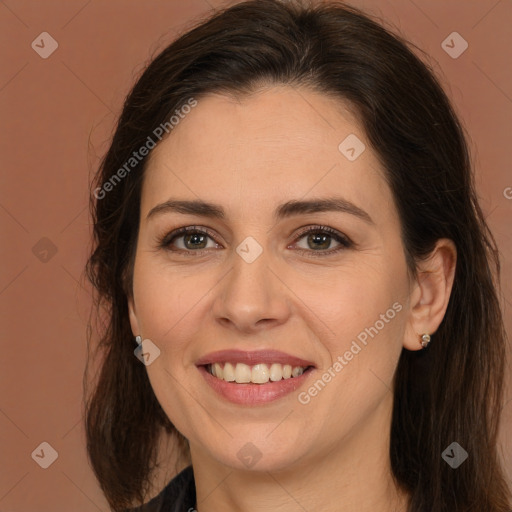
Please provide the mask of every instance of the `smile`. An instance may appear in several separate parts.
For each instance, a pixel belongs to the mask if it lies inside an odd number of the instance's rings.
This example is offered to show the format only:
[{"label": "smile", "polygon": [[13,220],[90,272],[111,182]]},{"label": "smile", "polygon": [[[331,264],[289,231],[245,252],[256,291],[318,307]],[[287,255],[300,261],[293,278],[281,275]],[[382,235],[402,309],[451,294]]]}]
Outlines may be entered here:
[{"label": "smile", "polygon": [[303,385],[315,368],[315,364],[310,361],[281,352],[273,350],[262,350],[249,352],[237,350],[224,350],[207,355],[196,361],[196,365],[208,385],[222,398],[232,403],[251,406],[264,404],[272,402],[293,392]]},{"label": "smile", "polygon": [[289,364],[283,365],[279,363],[272,363],[270,366],[264,363],[258,364],[252,366],[242,363],[233,363],[227,362],[225,363],[216,363],[207,365],[206,369],[212,375],[227,382],[265,384],[270,381],[275,382],[292,378],[296,378],[303,374],[309,367],[295,366],[293,367]]}]

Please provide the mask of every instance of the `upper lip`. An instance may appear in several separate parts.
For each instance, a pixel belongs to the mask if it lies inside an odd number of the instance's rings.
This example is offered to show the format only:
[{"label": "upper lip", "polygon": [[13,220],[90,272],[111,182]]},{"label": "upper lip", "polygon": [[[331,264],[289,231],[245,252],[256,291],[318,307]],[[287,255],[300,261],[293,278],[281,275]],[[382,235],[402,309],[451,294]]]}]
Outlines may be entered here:
[{"label": "upper lip", "polygon": [[251,366],[257,364],[267,364],[278,363],[284,365],[288,364],[294,367],[298,366],[306,368],[310,366],[315,366],[313,362],[282,352],[274,350],[267,350],[247,351],[231,349],[232,350],[223,350],[210,353],[200,358],[196,363],[197,366],[207,365],[208,364],[229,362],[232,363],[242,363]]}]

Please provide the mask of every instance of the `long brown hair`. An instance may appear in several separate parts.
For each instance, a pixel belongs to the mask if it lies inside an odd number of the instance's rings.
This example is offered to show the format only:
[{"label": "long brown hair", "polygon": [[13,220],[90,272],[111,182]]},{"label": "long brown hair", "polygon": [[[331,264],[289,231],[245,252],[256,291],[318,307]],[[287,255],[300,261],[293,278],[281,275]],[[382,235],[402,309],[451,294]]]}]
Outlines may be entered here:
[{"label": "long brown hair", "polygon": [[[439,238],[453,239],[458,253],[455,281],[446,315],[427,350],[416,352],[403,350],[396,370],[390,450],[391,469],[398,485],[410,495],[409,512],[508,512],[510,496],[498,456],[497,435],[502,404],[506,337],[497,294],[499,263],[497,247],[477,202],[468,147],[462,126],[430,67],[412,52],[410,44],[355,8],[333,2],[315,5],[273,0],[247,1],[221,11],[177,39],[152,60],[128,95],[110,146],[92,186],[91,202],[94,225],[94,247],[85,271],[96,289],[98,312],[105,320],[99,347],[102,359],[99,377],[86,403],[87,449],[92,466],[112,509],[117,511],[145,500],[156,462],[158,441],[162,434],[175,435],[186,451],[186,441],[170,423],[153,392],[144,366],[136,359],[127,308],[139,223],[141,188],[147,158],[143,158],[127,172],[118,174],[134,152],[147,143],[156,128],[189,101],[214,92],[248,95],[264,84],[303,86],[350,103],[358,114],[374,151],[380,158],[400,216],[403,242],[409,269],[415,275],[415,262],[430,253]],[[455,470],[442,459],[443,451],[456,441],[470,456]]]}]

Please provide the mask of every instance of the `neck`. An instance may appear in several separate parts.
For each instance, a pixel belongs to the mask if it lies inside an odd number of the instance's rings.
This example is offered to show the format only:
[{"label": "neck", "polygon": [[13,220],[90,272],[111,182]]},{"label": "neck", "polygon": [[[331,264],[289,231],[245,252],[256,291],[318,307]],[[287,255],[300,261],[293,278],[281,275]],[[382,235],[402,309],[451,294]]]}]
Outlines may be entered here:
[{"label": "neck", "polygon": [[196,486],[197,502],[196,511],[233,511],[256,512],[274,510],[281,512],[295,512],[299,510],[331,512],[405,512],[407,508],[407,496],[394,486],[389,459],[389,448],[392,401],[386,400],[380,406],[384,409],[374,411],[372,417],[366,420],[364,426],[359,425],[347,436],[320,454],[304,457],[302,461],[284,469],[268,471],[241,470],[228,467],[209,457],[191,445],[191,454]]}]

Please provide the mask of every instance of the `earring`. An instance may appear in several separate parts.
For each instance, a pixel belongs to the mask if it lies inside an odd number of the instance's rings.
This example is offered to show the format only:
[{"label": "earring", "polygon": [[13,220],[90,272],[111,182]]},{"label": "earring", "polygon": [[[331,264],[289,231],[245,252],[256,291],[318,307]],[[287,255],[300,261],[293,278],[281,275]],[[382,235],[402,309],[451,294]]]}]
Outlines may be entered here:
[{"label": "earring", "polygon": [[422,347],[425,348],[427,347],[431,340],[431,339],[430,335],[425,333],[421,337],[421,342],[420,342]]},{"label": "earring", "polygon": [[136,343],[139,345],[141,345],[142,341],[142,339],[140,335],[137,335],[135,338]]}]

